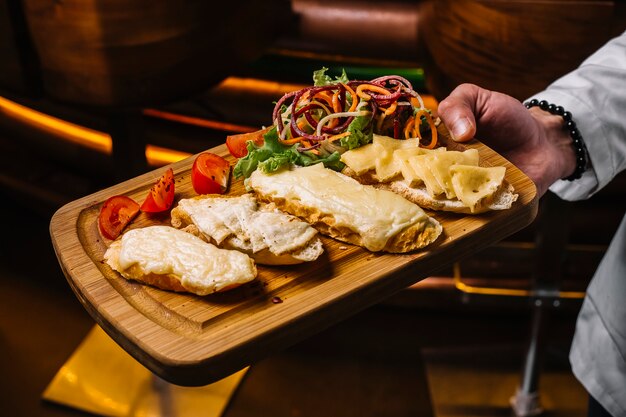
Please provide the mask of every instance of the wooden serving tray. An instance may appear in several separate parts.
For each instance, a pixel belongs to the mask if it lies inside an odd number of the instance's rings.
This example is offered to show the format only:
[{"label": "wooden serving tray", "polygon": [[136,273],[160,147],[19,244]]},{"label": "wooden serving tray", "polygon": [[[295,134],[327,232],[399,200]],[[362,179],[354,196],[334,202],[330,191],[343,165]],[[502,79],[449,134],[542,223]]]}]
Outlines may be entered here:
[{"label": "wooden serving tray", "polygon": [[[258,266],[258,280],[228,292],[201,297],[164,291],[124,279],[103,262],[103,255],[110,242],[99,235],[97,219],[101,205],[110,196],[124,194],[141,203],[151,187],[167,167],[161,168],[65,205],[52,218],[50,228],[53,245],[62,268],[73,291],[98,324],[119,344],[142,364],[159,376],[175,384],[193,386],[211,383],[313,334],[359,311],[428,276],[437,270],[498,241],[529,225],[537,213],[536,187],[528,177],[492,150],[477,141],[462,146],[450,141],[449,149],[478,148],[483,166],[503,165],[507,167],[506,177],[519,195],[518,201],[508,210],[476,215],[463,215],[437,212],[429,213],[442,223],[444,231],[437,241],[424,250],[402,255],[377,253],[323,237],[325,252],[317,261],[293,266],[272,267]],[[195,195],[191,185],[190,172],[194,156],[171,165],[175,174],[176,200]],[[141,213],[129,227],[134,228],[154,224],[169,224],[169,215],[153,216]],[[235,163],[225,145],[209,150]],[[229,194],[244,193],[242,181],[232,181]]]}]

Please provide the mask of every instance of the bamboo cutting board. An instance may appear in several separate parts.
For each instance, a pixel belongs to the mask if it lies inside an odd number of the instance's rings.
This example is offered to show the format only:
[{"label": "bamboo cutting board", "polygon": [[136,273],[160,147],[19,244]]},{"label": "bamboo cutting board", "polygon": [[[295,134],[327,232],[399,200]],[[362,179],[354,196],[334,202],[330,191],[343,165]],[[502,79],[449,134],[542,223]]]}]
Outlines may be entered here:
[{"label": "bamboo cutting board", "polygon": [[[519,198],[511,209],[472,216],[447,213],[429,213],[442,223],[444,231],[436,242],[424,250],[402,255],[376,253],[323,237],[325,253],[315,262],[291,266],[274,267],[258,266],[258,278],[253,282],[228,292],[203,297],[169,292],[125,280],[104,263],[103,256],[110,241],[102,238],[98,231],[97,218],[102,203],[110,196],[124,194],[141,203],[151,187],[168,167],[164,167],[67,204],[52,217],[50,228],[53,245],[62,268],[73,291],[98,324],[118,343],[141,363],[161,377],[175,384],[193,386],[208,384],[237,371],[274,352],[286,348],[428,276],[440,268],[482,249],[516,232],[531,223],[537,212],[536,186],[523,173],[489,148],[477,142],[461,145],[450,141],[449,149],[477,148],[484,166],[506,165],[506,179],[514,186]],[[172,165],[175,175],[176,200],[194,196],[190,176],[194,156]],[[154,224],[169,224],[169,215],[151,216],[141,213],[129,227],[134,228]],[[235,163],[225,145],[210,150]],[[229,194],[244,193],[242,181],[232,181]]]}]

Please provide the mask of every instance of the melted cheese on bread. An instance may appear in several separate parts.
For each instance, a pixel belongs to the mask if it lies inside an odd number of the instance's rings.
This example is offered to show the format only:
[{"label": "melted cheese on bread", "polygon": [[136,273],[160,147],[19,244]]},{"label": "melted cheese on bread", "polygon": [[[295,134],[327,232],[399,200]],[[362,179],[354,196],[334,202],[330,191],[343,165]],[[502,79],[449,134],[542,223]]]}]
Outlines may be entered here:
[{"label": "melted cheese on bread", "polygon": [[[268,175],[256,170],[248,180],[248,186],[256,192],[272,201],[291,201],[305,208],[317,218],[331,217],[332,227],[337,230],[343,229],[359,235],[362,246],[372,251],[379,251],[384,249],[390,239],[406,229],[417,224],[429,224],[430,219],[421,208],[392,192],[379,190],[370,186],[365,186],[351,178],[317,164],[311,166],[282,171]],[[440,233],[434,233],[429,238],[429,243]]]},{"label": "melted cheese on bread", "polygon": [[257,273],[255,264],[248,256],[237,251],[221,249],[193,235],[168,226],[149,226],[149,227],[133,229],[123,234],[121,238],[113,242],[105,254],[105,259],[110,266],[126,278],[151,283],[158,277],[175,277],[184,290],[200,295],[205,295],[239,285],[253,280]]},{"label": "melted cheese on bread", "polygon": [[[315,260],[324,251],[318,236],[318,232],[307,223],[294,216],[281,212],[273,206],[259,206],[255,197],[251,193],[235,197],[217,196],[210,195],[180,200],[177,207],[172,211],[172,224],[177,227],[192,223],[203,236],[220,246],[243,250],[260,263],[278,264],[303,262]],[[264,256],[265,250],[276,256],[270,257]],[[278,258],[285,254],[290,254],[289,257]]]}]

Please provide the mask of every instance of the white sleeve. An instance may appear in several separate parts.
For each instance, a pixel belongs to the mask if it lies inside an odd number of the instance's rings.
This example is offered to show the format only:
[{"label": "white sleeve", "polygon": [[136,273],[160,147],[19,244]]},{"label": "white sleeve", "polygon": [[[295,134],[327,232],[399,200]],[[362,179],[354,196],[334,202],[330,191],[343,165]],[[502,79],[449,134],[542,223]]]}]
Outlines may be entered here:
[{"label": "white sleeve", "polygon": [[571,182],[560,180],[553,184],[549,189],[565,200],[577,200],[589,197],[606,185],[613,177],[626,168],[626,31],[620,36],[613,39],[583,62],[580,67],[551,84],[546,90],[531,97],[561,106],[571,112],[588,150],[591,166],[580,179]]}]

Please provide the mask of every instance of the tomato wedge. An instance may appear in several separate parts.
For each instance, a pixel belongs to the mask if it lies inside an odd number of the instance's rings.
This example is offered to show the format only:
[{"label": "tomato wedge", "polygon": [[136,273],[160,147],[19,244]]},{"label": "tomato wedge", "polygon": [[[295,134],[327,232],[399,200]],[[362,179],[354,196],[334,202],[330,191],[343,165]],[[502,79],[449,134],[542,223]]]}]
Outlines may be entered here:
[{"label": "tomato wedge", "polygon": [[251,140],[258,146],[262,146],[264,142],[264,136],[268,131],[272,129],[272,126],[258,131],[246,133],[227,136],[226,140],[226,144],[232,156],[236,158],[241,158],[247,155],[247,142]]},{"label": "tomato wedge", "polygon": [[172,206],[175,194],[174,177],[172,168],[169,168],[157,181],[148,194],[145,200],[141,206],[142,211],[150,213],[158,213],[167,210]]},{"label": "tomato wedge", "polygon": [[222,194],[227,190],[230,177],[230,166],[229,162],[220,156],[209,152],[205,152],[198,155],[192,167],[192,183],[194,190],[197,194]]},{"label": "tomato wedge", "polygon": [[117,238],[128,224],[136,217],[139,212],[140,208],[139,204],[130,198],[125,196],[113,196],[106,200],[101,209],[98,219],[99,229],[104,237],[112,240]]}]

